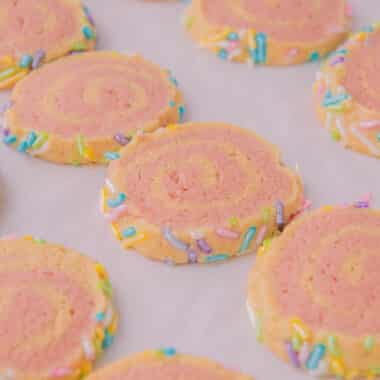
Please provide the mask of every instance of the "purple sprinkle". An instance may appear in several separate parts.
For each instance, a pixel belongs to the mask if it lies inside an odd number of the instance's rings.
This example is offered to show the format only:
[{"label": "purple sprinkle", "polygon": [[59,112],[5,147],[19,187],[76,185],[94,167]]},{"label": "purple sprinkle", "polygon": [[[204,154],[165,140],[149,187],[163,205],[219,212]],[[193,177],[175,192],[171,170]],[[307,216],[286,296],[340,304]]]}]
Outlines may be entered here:
[{"label": "purple sprinkle", "polygon": [[0,114],[2,114],[6,112],[13,104],[11,100],[9,100],[0,105]]},{"label": "purple sprinkle", "polygon": [[342,63],[346,60],[345,59],[343,56],[339,56],[337,57],[333,60],[330,63],[331,66],[334,66],[340,63]]},{"label": "purple sprinkle", "polygon": [[285,225],[284,216],[284,206],[282,202],[281,201],[277,201],[276,204],[276,222],[279,230],[281,231],[283,230]]},{"label": "purple sprinkle", "polygon": [[188,256],[188,261],[190,264],[194,264],[198,262],[198,256],[197,254],[193,249],[189,248],[187,252]]},{"label": "purple sprinkle", "polygon": [[8,137],[10,134],[10,130],[6,128],[5,130],[4,128],[2,132],[4,137]]},{"label": "purple sprinkle", "polygon": [[114,136],[114,140],[119,144],[123,146],[127,145],[130,141],[132,139],[120,133],[118,133]]},{"label": "purple sprinkle", "polygon": [[285,342],[285,344],[288,354],[289,358],[294,366],[294,367],[299,368],[301,367],[301,364],[297,353],[293,348],[292,344],[289,342]]},{"label": "purple sprinkle", "polygon": [[92,26],[95,26],[95,22],[94,19],[91,14],[87,6],[83,6],[83,9],[86,16],[88,20]]},{"label": "purple sprinkle", "polygon": [[366,201],[358,201],[356,202],[355,202],[354,206],[357,208],[369,208],[369,203]]},{"label": "purple sprinkle", "polygon": [[41,64],[46,55],[45,51],[42,49],[36,51],[33,58],[32,67],[33,70],[37,69]]},{"label": "purple sprinkle", "polygon": [[205,239],[200,239],[196,240],[198,248],[203,252],[207,254],[211,254],[212,253],[212,249],[206,241]]}]

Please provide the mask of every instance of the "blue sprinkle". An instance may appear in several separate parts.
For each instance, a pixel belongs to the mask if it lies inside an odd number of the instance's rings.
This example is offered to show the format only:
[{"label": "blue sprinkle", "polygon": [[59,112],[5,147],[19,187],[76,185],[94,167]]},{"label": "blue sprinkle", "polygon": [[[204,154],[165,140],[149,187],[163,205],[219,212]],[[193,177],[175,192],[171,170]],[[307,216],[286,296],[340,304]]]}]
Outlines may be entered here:
[{"label": "blue sprinkle", "polygon": [[326,348],[323,344],[317,344],[312,351],[309,356],[306,363],[306,368],[310,370],[314,370],[318,368],[319,363],[323,358],[325,354]]},{"label": "blue sprinkle", "polygon": [[184,105],[180,105],[178,108],[179,117],[179,121],[182,122],[183,120],[186,109]]},{"label": "blue sprinkle", "polygon": [[178,83],[177,79],[173,76],[172,75],[170,71],[169,72],[169,79],[170,81],[174,86],[178,87]]},{"label": "blue sprinkle", "polygon": [[257,230],[258,229],[254,226],[251,226],[247,231],[240,248],[238,253],[242,253],[249,249],[251,243],[256,234]]},{"label": "blue sprinkle", "polygon": [[226,260],[230,258],[230,255],[226,254],[217,254],[215,255],[207,256],[205,259],[206,263],[212,263]]},{"label": "blue sprinkle", "polygon": [[228,51],[226,49],[222,48],[221,48],[218,53],[218,56],[222,59],[228,59]]},{"label": "blue sprinkle", "polygon": [[236,32],[232,32],[228,34],[227,39],[230,41],[235,41],[239,40],[239,36]]},{"label": "blue sprinkle", "polygon": [[380,133],[378,134],[377,135],[377,139],[380,143]]},{"label": "blue sprinkle", "polygon": [[124,238],[129,238],[135,236],[137,232],[135,227],[130,227],[122,231],[122,233],[121,233]]},{"label": "blue sprinkle", "polygon": [[3,138],[3,142],[7,145],[11,145],[17,142],[17,137],[13,135],[8,135],[10,136],[6,136]]},{"label": "blue sprinkle", "polygon": [[364,32],[370,33],[374,32],[374,27],[371,25],[363,27],[361,31]]},{"label": "blue sprinkle", "polygon": [[36,51],[33,58],[32,67],[33,70],[37,69],[41,64],[46,55],[46,54],[44,50],[40,49],[41,50]]},{"label": "blue sprinkle", "polygon": [[28,148],[32,147],[34,144],[37,138],[38,137],[36,133],[32,131],[32,132],[29,133],[26,139],[27,145],[28,143]]},{"label": "blue sprinkle", "polygon": [[18,152],[22,153],[26,152],[29,147],[28,142],[24,140],[24,141],[21,142],[17,149]]},{"label": "blue sprinkle", "polygon": [[120,154],[116,152],[106,152],[104,155],[104,157],[108,160],[113,161],[111,160],[116,160],[120,158]]},{"label": "blue sprinkle", "polygon": [[102,348],[105,349],[109,348],[112,345],[114,338],[108,331],[106,328],[105,333],[105,335],[102,344]]},{"label": "blue sprinkle", "polygon": [[82,29],[83,34],[87,40],[93,40],[95,37],[95,35],[92,29],[88,26],[84,26]]},{"label": "blue sprinkle", "polygon": [[107,203],[110,208],[116,208],[121,205],[121,204],[125,202],[126,198],[126,194],[124,193],[120,193],[116,199],[108,199]]},{"label": "blue sprinkle", "polygon": [[351,98],[348,94],[341,94],[334,96],[326,94],[323,103],[321,104],[325,107],[335,106],[338,105]]},{"label": "blue sprinkle", "polygon": [[255,39],[256,37],[256,63],[265,63],[267,58],[267,38],[265,34],[263,33],[257,33]]},{"label": "blue sprinkle", "polygon": [[30,55],[26,54],[22,56],[19,62],[19,66],[22,68],[29,68],[33,61],[33,57]]},{"label": "blue sprinkle", "polygon": [[176,104],[175,101],[171,100],[170,102],[169,100],[169,106],[171,107],[175,107]]},{"label": "blue sprinkle", "polygon": [[166,240],[174,247],[179,250],[187,252],[189,248],[189,245],[186,243],[176,238],[169,227],[164,227],[163,230],[163,234]]},{"label": "blue sprinkle", "polygon": [[177,354],[177,350],[175,348],[169,347],[170,348],[165,348],[159,351],[162,352],[165,356],[169,357],[172,357],[176,355]]},{"label": "blue sprinkle", "polygon": [[96,321],[100,322],[104,320],[105,318],[105,314],[104,312],[101,312],[97,313],[95,317],[96,319]]},{"label": "blue sprinkle", "polygon": [[316,52],[311,53],[309,60],[312,62],[316,62],[320,59],[320,55],[319,52],[315,51]]}]

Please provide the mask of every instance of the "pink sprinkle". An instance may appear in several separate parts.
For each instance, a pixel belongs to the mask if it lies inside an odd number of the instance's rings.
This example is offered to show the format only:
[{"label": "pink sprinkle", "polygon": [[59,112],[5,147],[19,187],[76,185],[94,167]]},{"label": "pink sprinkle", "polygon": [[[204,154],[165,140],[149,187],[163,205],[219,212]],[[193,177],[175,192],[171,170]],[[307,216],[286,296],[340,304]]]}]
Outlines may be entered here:
[{"label": "pink sprinkle", "polygon": [[260,246],[264,239],[267,231],[267,226],[263,226],[260,230],[257,236],[256,243],[257,249]]},{"label": "pink sprinkle", "polygon": [[19,238],[14,234],[10,234],[5,236],[4,236],[0,238],[0,240],[15,240]]},{"label": "pink sprinkle", "polygon": [[372,201],[373,197],[372,193],[368,193],[364,194],[361,198],[362,203],[363,202],[367,202],[370,203]]},{"label": "pink sprinkle", "polygon": [[232,52],[233,51],[239,47],[239,41],[230,41],[228,45],[227,50],[228,52]]},{"label": "pink sprinkle", "polygon": [[353,15],[353,9],[351,5],[349,4],[347,4],[346,7],[346,15],[350,17],[354,16]]},{"label": "pink sprinkle", "polygon": [[53,370],[52,369],[51,375],[54,377],[62,377],[67,376],[71,374],[72,374],[72,370],[68,368],[57,368]]},{"label": "pink sprinkle", "polygon": [[360,128],[369,129],[377,127],[380,127],[380,121],[376,120],[371,120],[369,121],[363,121],[359,123]]},{"label": "pink sprinkle", "polygon": [[295,57],[298,53],[298,49],[296,48],[291,48],[293,49],[289,50],[288,55],[290,57]]},{"label": "pink sprinkle", "polygon": [[116,221],[126,214],[128,211],[127,205],[124,204],[115,209],[112,213],[104,214],[105,219],[109,222],[112,223]]},{"label": "pink sprinkle", "polygon": [[230,230],[223,228],[218,228],[216,231],[217,235],[218,235],[221,237],[229,239],[238,239],[240,235],[240,233],[235,231]]},{"label": "pink sprinkle", "polygon": [[301,210],[302,211],[304,211],[310,208],[311,208],[312,204],[311,200],[304,200]]}]

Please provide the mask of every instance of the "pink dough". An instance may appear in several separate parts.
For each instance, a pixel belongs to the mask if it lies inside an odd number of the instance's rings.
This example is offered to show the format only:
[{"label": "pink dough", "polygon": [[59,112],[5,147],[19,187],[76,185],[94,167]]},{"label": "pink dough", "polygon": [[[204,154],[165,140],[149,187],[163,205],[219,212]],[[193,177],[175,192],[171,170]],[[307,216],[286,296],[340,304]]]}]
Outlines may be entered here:
[{"label": "pink dough", "polygon": [[380,99],[379,95],[380,89],[380,30],[370,35],[370,36],[366,43],[357,48],[352,49],[352,50],[347,57],[345,65],[345,73],[344,86],[348,92],[354,99],[358,103],[374,111],[380,112]]},{"label": "pink dough", "polygon": [[43,131],[67,138],[82,134],[88,138],[94,137],[109,137],[120,131],[127,133],[143,127],[150,121],[156,121],[162,111],[167,108],[170,100],[170,93],[169,80],[159,68],[140,59],[118,55],[110,53],[98,54],[89,53],[65,58],[53,64],[47,65],[23,81],[14,109],[20,124],[36,131]]},{"label": "pink dough", "polygon": [[283,313],[290,317],[297,316],[313,328],[322,327],[327,330],[338,331],[354,336],[365,334],[376,334],[380,329],[380,321],[378,314],[380,307],[380,285],[379,278],[380,258],[379,254],[380,238],[379,232],[380,220],[379,215],[350,209],[343,209],[332,213],[323,213],[308,219],[297,226],[291,239],[283,240],[281,248],[281,255],[271,275],[275,292]]},{"label": "pink dough", "polygon": [[62,43],[67,40],[73,39],[80,28],[79,22],[76,18],[77,16],[73,7],[61,1],[53,0],[1,0],[0,5],[0,56],[9,55],[32,54],[41,49],[48,51],[56,48]]},{"label": "pink dough", "polygon": [[128,205],[137,216],[142,214],[149,223],[157,225],[170,225],[178,227],[192,227],[206,224],[216,228],[222,225],[233,216],[240,218],[250,217],[262,211],[265,206],[272,205],[279,199],[288,199],[293,190],[294,180],[287,170],[280,166],[274,157],[272,147],[252,135],[235,128],[213,128],[200,124],[189,129],[184,128],[173,134],[167,135],[163,138],[148,139],[141,141],[131,153],[114,162],[115,170],[122,168],[125,173],[121,187],[128,189]]},{"label": "pink dough", "polygon": [[344,3],[340,0],[321,0],[317,1],[307,0],[271,0],[203,0],[203,9],[207,19],[210,23],[221,26],[229,26],[233,28],[252,29],[264,33],[270,37],[280,41],[307,43],[317,42],[340,31],[344,31],[346,18]]}]

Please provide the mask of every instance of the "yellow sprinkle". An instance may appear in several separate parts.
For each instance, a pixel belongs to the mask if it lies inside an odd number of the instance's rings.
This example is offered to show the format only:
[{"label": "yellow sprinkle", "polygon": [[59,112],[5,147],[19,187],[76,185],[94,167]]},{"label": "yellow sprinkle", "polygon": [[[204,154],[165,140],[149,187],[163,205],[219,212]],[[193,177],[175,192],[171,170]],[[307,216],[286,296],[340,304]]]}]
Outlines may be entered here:
[{"label": "yellow sprinkle", "polygon": [[82,365],[81,371],[81,375],[83,376],[87,376],[92,370],[92,363],[89,361],[85,361]]},{"label": "yellow sprinkle", "polygon": [[291,326],[295,333],[297,333],[302,340],[305,341],[309,341],[311,338],[311,334],[312,336],[310,329],[298,318],[293,318],[290,322]]},{"label": "yellow sprinkle", "polygon": [[239,221],[238,218],[233,216],[234,217],[231,217],[229,222],[231,227],[234,228],[232,227],[237,227],[239,225]]},{"label": "yellow sprinkle", "polygon": [[140,233],[139,233],[135,236],[126,240],[125,241],[123,245],[126,249],[134,247],[135,244],[144,240],[147,238],[147,234],[142,232]]},{"label": "yellow sprinkle", "polygon": [[105,213],[107,208],[106,201],[107,192],[106,187],[103,187],[101,191],[101,202],[102,212]]},{"label": "yellow sprinkle", "polygon": [[111,226],[111,228],[115,237],[119,240],[120,240],[121,242],[122,238],[119,227],[118,226],[116,223],[112,223]]},{"label": "yellow sprinkle", "polygon": [[176,124],[168,124],[166,128],[171,131],[176,131],[178,129],[178,125]]},{"label": "yellow sprinkle", "polygon": [[343,377],[345,373],[345,367],[341,359],[335,358],[331,360],[330,364],[332,371],[335,375],[339,377]]},{"label": "yellow sprinkle", "polygon": [[231,28],[225,28],[223,31],[215,35],[208,38],[203,41],[201,41],[201,44],[208,44],[221,41],[226,39],[226,38],[231,31]]},{"label": "yellow sprinkle", "polygon": [[249,48],[254,49],[256,48],[256,40],[255,42],[256,31],[252,29],[249,29],[247,33],[248,39],[248,44]]},{"label": "yellow sprinkle", "polygon": [[96,330],[96,338],[102,341],[104,340],[104,331],[102,327],[97,327]]},{"label": "yellow sprinkle", "polygon": [[363,32],[361,32],[357,34],[355,38],[359,41],[364,41],[367,37],[367,33]]},{"label": "yellow sprinkle", "polygon": [[98,263],[95,266],[95,268],[99,276],[100,277],[104,279],[107,279],[108,277],[105,267],[102,264]]},{"label": "yellow sprinkle", "polygon": [[346,378],[348,380],[352,380],[356,379],[359,375],[359,371],[356,370],[352,370],[347,373]]},{"label": "yellow sprinkle", "polygon": [[90,147],[86,146],[84,150],[83,154],[85,158],[92,162],[94,162],[96,161],[94,152]]},{"label": "yellow sprinkle", "polygon": [[4,57],[0,57],[0,68],[4,69],[5,68],[11,67],[15,63],[13,57],[11,56],[2,56]]},{"label": "yellow sprinkle", "polygon": [[24,238],[26,240],[33,241],[34,240],[33,236],[29,235],[25,235]]},{"label": "yellow sprinkle", "polygon": [[97,355],[99,355],[102,351],[102,340],[100,339],[95,339],[94,344]]},{"label": "yellow sprinkle", "polygon": [[114,336],[117,330],[118,326],[118,318],[119,317],[115,316],[112,321],[112,323],[108,326],[108,330],[110,334]]},{"label": "yellow sprinkle", "polygon": [[334,207],[329,205],[325,205],[327,206],[323,206],[322,209],[324,212],[330,212],[334,210]]}]

